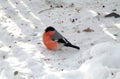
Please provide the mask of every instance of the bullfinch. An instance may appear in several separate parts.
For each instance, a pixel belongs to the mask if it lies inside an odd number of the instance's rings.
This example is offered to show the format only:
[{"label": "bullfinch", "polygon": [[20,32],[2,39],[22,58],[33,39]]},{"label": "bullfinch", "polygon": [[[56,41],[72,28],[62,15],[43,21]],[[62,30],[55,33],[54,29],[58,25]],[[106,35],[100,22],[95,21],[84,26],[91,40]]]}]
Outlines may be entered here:
[{"label": "bullfinch", "polygon": [[46,28],[44,32],[42,37],[44,45],[50,50],[55,50],[60,49],[65,46],[66,47],[71,47],[79,50],[80,48],[80,47],[73,45],[64,37],[54,28],[54,27],[50,26]]}]

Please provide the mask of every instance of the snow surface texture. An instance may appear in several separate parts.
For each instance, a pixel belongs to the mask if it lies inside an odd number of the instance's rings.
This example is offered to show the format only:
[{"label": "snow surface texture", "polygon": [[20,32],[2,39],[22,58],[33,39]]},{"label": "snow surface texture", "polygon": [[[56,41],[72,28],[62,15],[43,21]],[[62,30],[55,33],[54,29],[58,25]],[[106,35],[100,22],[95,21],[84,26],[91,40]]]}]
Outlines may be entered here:
[{"label": "snow surface texture", "polygon": [[[1,35],[0,42],[0,79],[120,79],[120,62],[119,64],[120,56],[120,39],[120,18],[116,18],[112,17],[106,18],[104,16],[112,12],[120,13],[120,0],[0,0],[0,37]],[[65,46],[62,50],[56,51],[51,51],[46,49],[43,44],[41,39],[43,34],[44,30],[48,26],[53,26],[64,36],[70,41],[74,44],[80,46],[81,50],[80,51],[70,48],[65,48]]]}]

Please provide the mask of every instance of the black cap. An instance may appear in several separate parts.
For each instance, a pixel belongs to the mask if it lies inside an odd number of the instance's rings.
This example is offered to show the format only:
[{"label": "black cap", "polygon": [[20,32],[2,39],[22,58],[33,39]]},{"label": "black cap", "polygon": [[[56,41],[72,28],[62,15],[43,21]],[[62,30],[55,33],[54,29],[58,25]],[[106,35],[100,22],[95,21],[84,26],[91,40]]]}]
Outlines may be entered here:
[{"label": "black cap", "polygon": [[55,29],[51,26],[50,26],[46,28],[45,31],[46,32],[51,31],[55,31]]}]

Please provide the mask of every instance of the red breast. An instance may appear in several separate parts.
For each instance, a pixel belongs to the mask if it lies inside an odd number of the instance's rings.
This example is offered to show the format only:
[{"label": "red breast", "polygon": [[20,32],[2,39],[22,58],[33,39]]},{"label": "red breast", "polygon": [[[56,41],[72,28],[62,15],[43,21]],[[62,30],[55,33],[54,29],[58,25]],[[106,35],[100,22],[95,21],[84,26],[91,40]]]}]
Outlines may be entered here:
[{"label": "red breast", "polygon": [[44,32],[43,37],[43,42],[46,47],[50,50],[55,50],[57,48],[58,44],[57,42],[53,41],[52,42],[51,36],[54,32],[55,31],[50,31],[48,32]]}]

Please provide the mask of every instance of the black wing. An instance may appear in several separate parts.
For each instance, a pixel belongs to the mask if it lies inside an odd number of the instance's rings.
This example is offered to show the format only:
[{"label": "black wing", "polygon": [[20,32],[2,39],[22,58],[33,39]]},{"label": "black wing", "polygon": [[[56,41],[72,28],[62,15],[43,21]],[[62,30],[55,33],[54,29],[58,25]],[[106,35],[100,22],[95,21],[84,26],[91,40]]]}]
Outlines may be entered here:
[{"label": "black wing", "polygon": [[58,42],[66,44],[67,43],[71,44],[68,40],[59,33],[56,31],[55,32],[51,37],[53,41],[58,41]]},{"label": "black wing", "polygon": [[53,41],[57,41],[57,42],[65,44],[64,45],[64,46],[69,47],[75,48],[79,50],[80,48],[80,47],[73,45],[64,37],[59,33],[56,31],[55,30],[55,35],[54,33],[51,37]]}]

